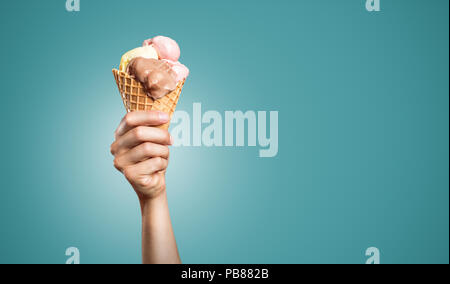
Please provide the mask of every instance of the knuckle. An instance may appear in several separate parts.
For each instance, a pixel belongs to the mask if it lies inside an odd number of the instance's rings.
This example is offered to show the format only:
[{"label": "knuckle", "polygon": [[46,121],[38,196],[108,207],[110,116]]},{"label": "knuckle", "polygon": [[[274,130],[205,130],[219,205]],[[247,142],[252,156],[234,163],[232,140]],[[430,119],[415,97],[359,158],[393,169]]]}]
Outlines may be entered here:
[{"label": "knuckle", "polygon": [[147,183],[146,186],[152,188],[156,188],[160,184],[161,180],[160,176],[157,174],[153,174],[147,179]]},{"label": "knuckle", "polygon": [[131,126],[133,125],[133,113],[131,112],[129,113],[127,113],[124,117],[124,121],[126,125]]},{"label": "knuckle", "polygon": [[167,160],[161,157],[157,157],[156,160],[156,164],[159,169],[162,169],[166,167],[167,165]]},{"label": "knuckle", "polygon": [[136,127],[134,131],[134,136],[138,141],[142,141],[144,138],[145,132],[145,128],[141,126],[137,127]]},{"label": "knuckle", "polygon": [[115,148],[115,144],[113,144],[115,143],[111,144],[110,149],[110,153],[114,156],[116,152]]},{"label": "knuckle", "polygon": [[155,163],[157,167],[162,167],[163,165],[163,158],[161,157],[156,157],[155,159]]},{"label": "knuckle", "polygon": [[164,140],[166,143],[170,143],[170,139],[172,138],[170,138],[170,134],[166,129],[164,132]]},{"label": "knuckle", "polygon": [[147,142],[143,144],[143,150],[146,156],[147,155],[151,155],[153,151],[153,145],[149,142]]},{"label": "knuckle", "polygon": [[164,157],[169,158],[170,156],[170,151],[169,147],[165,146],[164,147],[164,151],[163,153]]},{"label": "knuckle", "polygon": [[149,177],[142,177],[144,178],[140,178],[137,182],[137,185],[140,187],[152,187],[153,185],[153,178]]},{"label": "knuckle", "polygon": [[121,171],[122,169],[122,168],[119,158],[115,158],[113,164],[114,162],[114,166],[117,170]]},{"label": "knuckle", "polygon": [[150,186],[153,186],[151,187],[156,188],[160,183],[160,179],[159,175],[153,175],[151,180],[150,182]]}]

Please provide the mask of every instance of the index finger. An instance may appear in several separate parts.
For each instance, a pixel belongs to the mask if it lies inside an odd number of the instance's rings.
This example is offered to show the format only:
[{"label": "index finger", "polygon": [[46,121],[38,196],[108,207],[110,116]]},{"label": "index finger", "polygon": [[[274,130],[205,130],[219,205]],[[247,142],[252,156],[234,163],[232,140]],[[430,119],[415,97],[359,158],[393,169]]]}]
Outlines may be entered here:
[{"label": "index finger", "polygon": [[167,123],[170,119],[168,114],[160,111],[135,111],[127,114],[122,120],[117,129],[115,134],[116,138],[120,137],[126,133],[130,130],[138,126],[158,126]]}]

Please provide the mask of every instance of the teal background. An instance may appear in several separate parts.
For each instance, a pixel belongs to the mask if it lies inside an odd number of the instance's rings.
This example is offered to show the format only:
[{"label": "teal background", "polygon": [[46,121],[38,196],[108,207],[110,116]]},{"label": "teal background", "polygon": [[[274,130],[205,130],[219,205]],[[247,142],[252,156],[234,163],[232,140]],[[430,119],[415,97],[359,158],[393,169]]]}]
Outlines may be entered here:
[{"label": "teal background", "polygon": [[0,263],[65,263],[65,248],[73,245],[81,249],[81,263],[140,263],[140,216],[138,202],[130,186],[113,167],[109,147],[124,111],[111,71],[119,62],[122,53],[141,44],[144,39],[159,34],[171,36],[181,44],[183,63],[190,67],[191,73],[178,108],[192,113],[193,102],[201,102],[204,110],[252,110],[279,111],[279,155],[271,160],[258,158],[258,148],[173,148],[168,176],[168,193],[172,218],[182,259],[186,263],[365,263],[365,249],[374,246],[381,249],[381,263],[449,263],[449,0],[381,0],[382,12],[367,13],[364,0],[244,1],[207,1],[81,0],[81,13],[66,13],[64,0],[29,1],[3,1],[0,16],[1,46],[1,134]]}]

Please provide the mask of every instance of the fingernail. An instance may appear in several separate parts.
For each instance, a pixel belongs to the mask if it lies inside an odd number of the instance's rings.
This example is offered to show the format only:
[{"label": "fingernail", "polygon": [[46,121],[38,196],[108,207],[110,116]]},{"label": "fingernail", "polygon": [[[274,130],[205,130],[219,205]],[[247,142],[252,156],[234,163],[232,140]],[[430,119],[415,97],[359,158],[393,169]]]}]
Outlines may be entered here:
[{"label": "fingernail", "polygon": [[160,120],[166,122],[169,120],[169,115],[167,113],[161,112],[160,111],[159,116]]},{"label": "fingernail", "polygon": [[174,144],[174,140],[172,135],[170,135],[170,145],[173,145]]}]

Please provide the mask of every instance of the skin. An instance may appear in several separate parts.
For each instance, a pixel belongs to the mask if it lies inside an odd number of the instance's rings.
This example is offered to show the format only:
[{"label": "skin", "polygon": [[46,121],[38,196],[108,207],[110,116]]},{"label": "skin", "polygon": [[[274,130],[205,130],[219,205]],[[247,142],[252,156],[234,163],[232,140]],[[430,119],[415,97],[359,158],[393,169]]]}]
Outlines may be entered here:
[{"label": "skin", "polygon": [[171,137],[167,130],[163,130],[155,127],[169,122],[169,116],[165,113],[154,111],[129,112],[122,120],[115,133],[115,140],[111,146],[111,152],[114,157],[114,165],[125,177],[134,189],[139,199],[142,215],[142,255],[144,264],[177,264],[181,263],[171,222],[167,200],[165,175],[169,160],[169,147],[173,142]]}]

